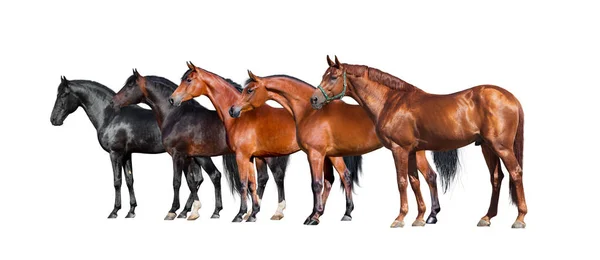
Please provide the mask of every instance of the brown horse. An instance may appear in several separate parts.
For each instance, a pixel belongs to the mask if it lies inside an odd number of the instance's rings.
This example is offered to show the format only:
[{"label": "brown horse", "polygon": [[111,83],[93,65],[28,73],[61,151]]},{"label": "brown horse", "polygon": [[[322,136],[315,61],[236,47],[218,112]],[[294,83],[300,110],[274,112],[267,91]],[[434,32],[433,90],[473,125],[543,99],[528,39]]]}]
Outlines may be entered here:
[{"label": "brown horse", "polygon": [[342,64],[335,57],[335,63],[327,56],[329,68],[325,71],[320,85],[314,92],[310,100],[315,109],[319,109],[334,99],[348,95],[356,99],[376,125],[376,131],[384,146],[392,151],[396,166],[398,186],[400,194],[400,213],[391,226],[402,227],[408,210],[406,189],[408,176],[412,179],[417,178],[415,156],[416,151],[427,150],[440,151],[459,148],[474,142],[480,145],[491,175],[492,193],[490,206],[487,213],[479,222],[478,226],[489,226],[491,218],[497,214],[497,210],[500,187],[503,176],[500,163],[502,161],[510,174],[510,190],[512,201],[518,205],[518,216],[512,228],[525,228],[524,218],[527,212],[522,180],[524,114],[520,103],[508,90],[492,85],[481,85],[449,95],[436,95],[427,93],[412,85],[380,70],[361,65]]},{"label": "brown horse", "polygon": [[[256,109],[243,118],[236,119],[232,117],[230,107],[234,105],[241,95],[241,86],[233,84],[218,75],[195,66],[191,63],[187,63],[189,70],[183,75],[181,83],[171,96],[169,101],[176,106],[197,96],[206,95],[211,101],[215,107],[219,116],[224,122],[227,133],[227,141],[230,148],[235,152],[240,176],[240,183],[241,205],[239,214],[234,218],[234,222],[241,221],[246,209],[247,186],[250,190],[253,203],[252,212],[248,217],[248,221],[255,221],[256,214],[260,209],[260,201],[256,192],[255,176],[252,161],[253,157],[278,156],[291,154],[300,150],[296,137],[296,130],[293,117],[283,109],[266,106]],[[346,172],[346,165],[343,158],[333,156],[330,160],[340,174],[343,183],[347,183],[343,173]],[[279,210],[272,219],[279,219],[284,216]],[[326,173],[333,179],[333,171],[330,165]],[[285,208],[285,201],[279,206]]]},{"label": "brown horse", "polygon": [[[314,182],[312,187],[321,187],[323,177],[321,173],[325,156],[331,157],[364,154],[379,149],[382,145],[377,136],[374,125],[364,110],[359,106],[347,104],[342,101],[337,100],[320,110],[313,110],[309,100],[315,88],[304,81],[285,75],[276,75],[264,77],[258,77],[248,70],[249,78],[246,83],[246,87],[236,105],[232,107],[234,117],[239,117],[242,113],[246,113],[260,107],[268,100],[274,100],[288,110],[294,117],[298,142],[303,151],[307,153]],[[425,151],[418,151],[417,156],[417,166],[429,184],[432,206],[432,210],[426,222],[428,223],[437,223],[436,215],[440,210],[436,182],[437,174],[430,167],[425,156]],[[426,209],[419,190],[414,188],[420,185],[418,179],[412,185],[419,202],[419,215],[423,215]],[[307,222],[318,222],[319,214],[308,216]],[[342,220],[351,220],[350,215],[347,211]],[[317,201],[316,209],[322,209],[324,205]],[[353,115],[349,118],[345,118],[341,115]],[[320,195],[320,190],[315,191]],[[345,195],[351,197],[351,193]],[[417,223],[421,225],[426,223]]]}]

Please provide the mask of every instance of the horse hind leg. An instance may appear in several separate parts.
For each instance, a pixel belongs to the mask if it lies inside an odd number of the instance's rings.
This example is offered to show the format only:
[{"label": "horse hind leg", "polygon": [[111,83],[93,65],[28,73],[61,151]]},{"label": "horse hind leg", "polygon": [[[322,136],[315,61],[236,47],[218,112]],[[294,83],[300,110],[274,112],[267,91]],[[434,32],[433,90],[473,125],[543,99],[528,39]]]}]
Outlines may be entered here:
[{"label": "horse hind leg", "polygon": [[524,190],[522,180],[522,169],[512,149],[508,149],[508,147],[512,148],[512,145],[501,144],[499,145],[494,145],[494,150],[500,158],[509,172],[512,184],[510,185],[514,185],[515,198],[515,202],[518,208],[518,214],[517,218],[513,224],[511,228],[525,228],[526,225],[524,221],[524,218],[527,213],[527,207],[524,194]]},{"label": "horse hind leg", "polygon": [[346,210],[344,215],[341,221],[351,221],[352,219],[351,214],[354,208],[354,205],[352,195],[352,178],[348,169],[342,157],[336,157],[332,158],[332,162],[336,170],[339,173],[340,179],[344,188],[345,193],[346,197]]},{"label": "horse hind leg", "polygon": [[[216,167],[213,162],[211,158],[207,157],[195,157],[194,159],[202,168],[208,174],[210,179],[213,184],[215,193],[215,209],[211,217],[213,219],[220,218],[220,212],[223,208],[222,203],[221,179],[221,173]],[[199,183],[198,186],[199,188]]]},{"label": "horse hind leg", "polygon": [[[255,157],[255,165],[257,172],[257,185],[256,192],[258,196],[259,200],[262,200],[266,186],[267,182],[268,182],[269,178],[267,167],[267,163],[264,158]],[[244,217],[244,220],[248,220],[253,214],[252,215],[253,210],[253,207],[251,207]],[[251,183],[248,184],[251,185]]]},{"label": "horse hind leg", "polygon": [[499,194],[501,189],[501,185],[504,175],[501,168],[500,161],[499,157],[497,156],[492,148],[485,144],[481,146],[484,157],[488,168],[490,173],[490,179],[492,186],[492,192],[489,209],[485,216],[479,221],[478,226],[491,226],[491,218],[497,215],[498,204],[499,198]]},{"label": "horse hind leg", "polygon": [[429,187],[432,206],[431,212],[427,219],[426,224],[433,224],[437,223],[437,214],[441,211],[441,207],[439,201],[437,186],[437,174],[432,168],[429,164],[426,158],[425,151],[420,151],[416,153],[416,157],[417,169],[421,172],[427,183]]},{"label": "horse hind leg", "polygon": [[277,187],[278,193],[278,205],[275,213],[271,218],[271,220],[281,220],[284,216],[283,211],[286,207],[285,192],[284,185],[285,173],[287,168],[287,164],[290,156],[285,156],[283,157],[271,157],[266,160],[267,164],[271,170],[274,179]]},{"label": "horse hind leg", "polygon": [[[178,218],[186,218],[187,213],[191,211],[191,213],[187,220],[196,220],[199,216],[199,211],[201,207],[201,203],[198,196],[198,190],[204,179],[203,180],[201,165],[197,163],[197,161],[191,158],[186,158],[184,165],[184,172],[186,179],[186,181],[190,191],[190,194],[183,210],[179,214]],[[209,160],[211,158],[205,158]]]}]

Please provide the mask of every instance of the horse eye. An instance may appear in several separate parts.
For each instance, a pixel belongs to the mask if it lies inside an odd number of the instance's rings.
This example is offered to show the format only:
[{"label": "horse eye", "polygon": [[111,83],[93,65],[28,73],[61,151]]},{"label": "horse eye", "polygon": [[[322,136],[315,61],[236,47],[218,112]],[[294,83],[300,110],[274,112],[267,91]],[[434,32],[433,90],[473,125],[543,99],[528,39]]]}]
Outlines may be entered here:
[{"label": "horse eye", "polygon": [[187,78],[186,80],[189,84],[192,80],[191,78]]},{"label": "horse eye", "polygon": [[248,94],[252,93],[254,90],[249,88],[247,91]]}]

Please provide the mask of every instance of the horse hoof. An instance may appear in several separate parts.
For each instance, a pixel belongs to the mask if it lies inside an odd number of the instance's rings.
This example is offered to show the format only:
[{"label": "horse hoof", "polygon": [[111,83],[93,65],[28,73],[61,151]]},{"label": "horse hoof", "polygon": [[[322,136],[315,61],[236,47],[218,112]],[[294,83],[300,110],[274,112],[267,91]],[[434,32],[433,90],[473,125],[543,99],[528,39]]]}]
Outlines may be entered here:
[{"label": "horse hoof", "polygon": [[520,221],[518,221],[518,220],[514,222],[512,226],[512,228],[517,229],[525,228],[526,226],[526,224],[524,222]]},{"label": "horse hoof", "polygon": [[425,226],[426,222],[425,224],[425,221],[421,220],[415,220],[412,224],[413,227],[421,227]]},{"label": "horse hoof", "polygon": [[347,215],[344,215],[342,219],[340,220],[343,221],[351,221],[352,219],[352,217]]},{"label": "horse hoof", "polygon": [[186,218],[187,216],[187,212],[181,212],[177,217],[177,218],[182,219]]},{"label": "horse hoof", "polygon": [[164,220],[174,220],[176,216],[176,214],[171,212],[169,213],[168,213],[166,217],[165,216]]},{"label": "horse hoof", "polygon": [[131,212],[129,212],[126,216],[125,218],[134,218],[136,216],[135,213]]},{"label": "horse hoof", "polygon": [[217,213],[214,213],[211,217],[211,219],[219,219],[220,217],[221,216]]},{"label": "horse hoof", "polygon": [[391,225],[390,227],[393,228],[403,228],[404,226],[404,221],[401,221],[395,220]]},{"label": "horse hoof", "polygon": [[239,215],[235,217],[232,221],[232,222],[236,222],[237,223],[242,222],[242,220],[243,220],[241,216],[239,216]]},{"label": "horse hoof", "polygon": [[480,227],[489,227],[491,225],[490,221],[483,219],[482,219],[478,222],[477,226]]},{"label": "horse hoof", "polygon": [[436,224],[437,222],[437,218],[433,216],[429,216],[426,222],[428,224]]},{"label": "horse hoof", "polygon": [[256,217],[250,216],[252,217],[248,217],[248,220],[247,218],[246,222],[256,222]]},{"label": "horse hoof", "polygon": [[276,214],[274,215],[269,219],[274,220],[280,220],[285,216],[282,214]]},{"label": "horse hoof", "polygon": [[117,214],[116,213],[112,213],[107,217],[110,219],[112,219],[117,218]]},{"label": "horse hoof", "polygon": [[197,219],[199,218],[199,214],[196,213],[192,213],[187,219],[188,221],[192,221]]},{"label": "horse hoof", "polygon": [[304,224],[307,225],[317,225],[319,224],[319,220],[311,219],[309,221]]}]

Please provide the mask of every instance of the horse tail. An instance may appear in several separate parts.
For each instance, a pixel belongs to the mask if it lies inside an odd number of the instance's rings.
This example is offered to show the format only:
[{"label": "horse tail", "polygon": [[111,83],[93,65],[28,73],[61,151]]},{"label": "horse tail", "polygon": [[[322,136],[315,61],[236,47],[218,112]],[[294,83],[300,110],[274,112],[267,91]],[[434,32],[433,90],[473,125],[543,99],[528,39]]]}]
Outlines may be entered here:
[{"label": "horse tail", "polygon": [[[519,173],[522,177],[523,160],[524,140],[524,113],[522,108],[519,104],[519,118],[517,130],[513,146],[513,151],[518,163],[521,168],[521,172]],[[511,177],[509,184],[510,192],[512,203],[517,204],[516,186],[514,182]]]},{"label": "horse tail", "polygon": [[[362,155],[358,155],[360,156],[347,156],[343,157],[344,162],[348,171],[349,171],[352,182],[351,183],[351,189],[354,190],[354,188],[355,184],[359,186],[359,176],[362,171]],[[341,187],[344,188],[342,182],[340,182]]]},{"label": "horse tail", "polygon": [[225,174],[226,178],[228,181],[230,189],[232,194],[241,194],[241,187],[242,187],[237,163],[235,154],[226,154],[222,156],[223,160],[223,167]]},{"label": "horse tail", "polygon": [[433,157],[436,168],[439,173],[444,194],[446,193],[449,187],[450,187],[456,176],[460,163],[459,164],[458,149],[443,151],[433,151]]},{"label": "horse tail", "polygon": [[266,161],[269,167],[270,168],[274,178],[283,180],[285,177],[286,170],[289,163],[289,155],[285,155],[285,156],[272,157],[268,160]]}]

